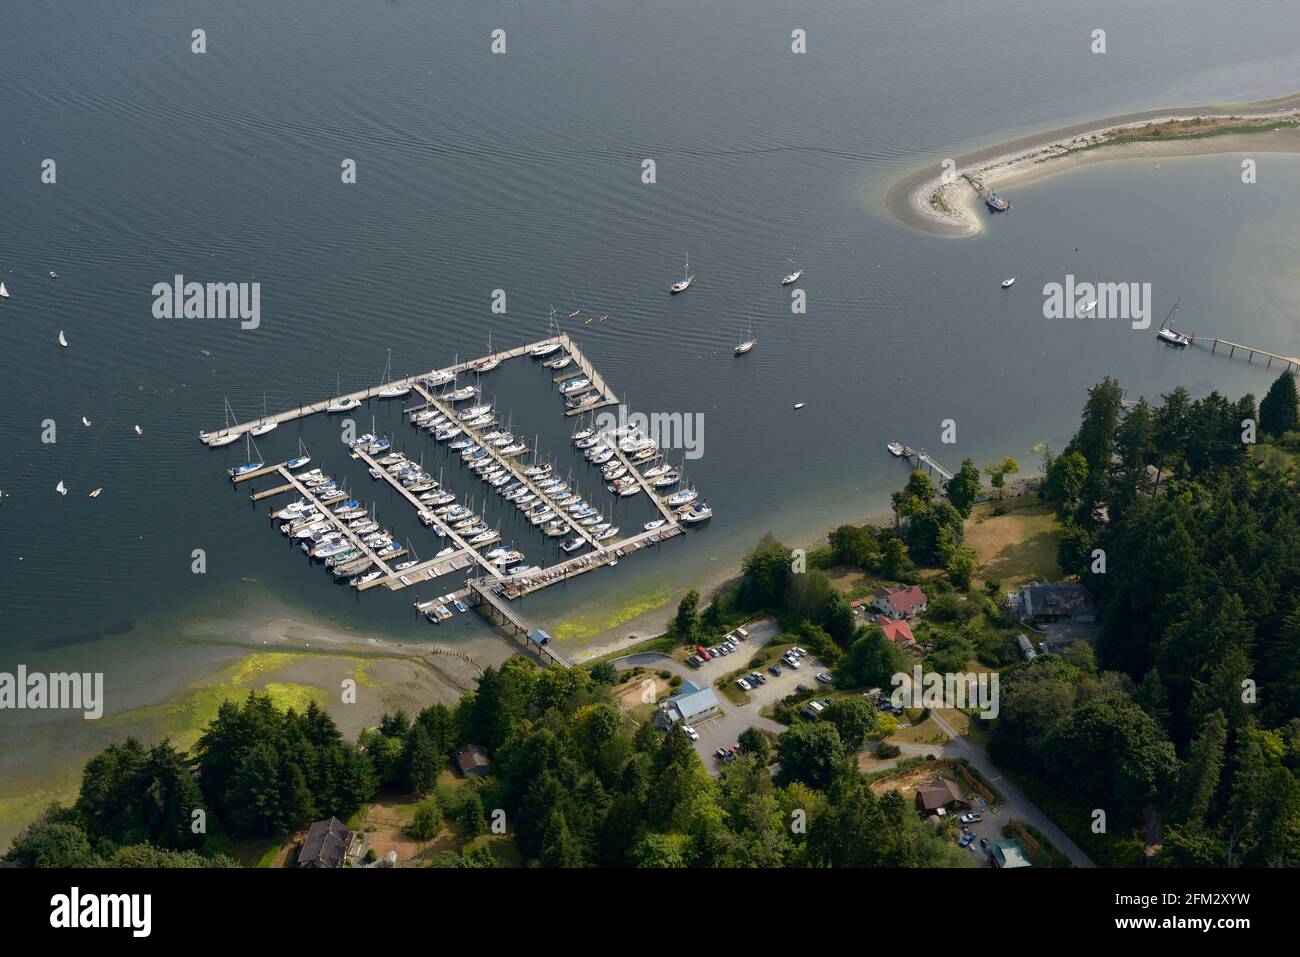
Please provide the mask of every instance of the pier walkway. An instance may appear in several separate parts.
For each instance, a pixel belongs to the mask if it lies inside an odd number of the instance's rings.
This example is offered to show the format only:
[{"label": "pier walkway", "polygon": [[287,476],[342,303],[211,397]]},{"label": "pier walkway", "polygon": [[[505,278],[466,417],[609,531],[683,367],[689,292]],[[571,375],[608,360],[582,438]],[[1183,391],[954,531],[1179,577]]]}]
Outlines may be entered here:
[{"label": "pier walkway", "polygon": [[904,445],[904,458],[915,461],[918,466],[923,466],[929,469],[932,474],[937,474],[946,481],[952,481],[953,475],[941,466],[923,450],[916,450]]},{"label": "pier walkway", "polygon": [[1216,353],[1218,347],[1222,346],[1229,349],[1228,356],[1233,357],[1238,349],[1248,353],[1248,361],[1252,362],[1256,355],[1267,357],[1266,368],[1270,368],[1274,360],[1284,363],[1286,371],[1300,371],[1300,357],[1291,357],[1217,337],[1212,338],[1206,337],[1192,337],[1193,343],[1211,342],[1210,351]]},{"label": "pier walkway", "polygon": [[485,582],[479,579],[472,579],[469,583],[469,589],[472,593],[471,597],[476,605],[486,602],[507,623],[512,627],[537,654],[567,669],[572,666],[571,662],[548,643],[539,644],[531,640],[530,636],[539,631],[497,593],[498,586],[493,582]]},{"label": "pier walkway", "polygon": [[340,519],[318,498],[284,466],[280,466],[279,471],[298,491],[303,497],[317,506],[325,520],[334,525],[347,538],[370,559],[373,564],[387,576],[393,576],[392,569],[366,544]]},{"label": "pier walkway", "polygon": [[458,423],[467,433],[471,433],[479,447],[484,449],[499,465],[504,467],[519,481],[523,482],[538,499],[543,502],[570,526],[573,531],[593,547],[597,544],[590,532],[583,526],[563,507],[554,503],[548,495],[539,489],[534,481],[523,474],[525,470],[514,458],[504,456],[489,442],[484,442],[480,437],[481,429],[472,429],[463,423],[454,409],[417,384],[414,388],[428,400],[429,404],[437,409],[451,421]]},{"label": "pier walkway", "polygon": [[[384,480],[415,507],[420,515],[428,515],[446,534],[458,546],[459,552],[475,560],[494,577],[501,577],[503,573],[477,550],[470,545],[454,530],[438,519],[419,500],[417,496],[406,488],[368,453],[356,447],[353,452],[370,467],[376,469]],[[454,557],[454,555],[442,557],[444,562]]]}]

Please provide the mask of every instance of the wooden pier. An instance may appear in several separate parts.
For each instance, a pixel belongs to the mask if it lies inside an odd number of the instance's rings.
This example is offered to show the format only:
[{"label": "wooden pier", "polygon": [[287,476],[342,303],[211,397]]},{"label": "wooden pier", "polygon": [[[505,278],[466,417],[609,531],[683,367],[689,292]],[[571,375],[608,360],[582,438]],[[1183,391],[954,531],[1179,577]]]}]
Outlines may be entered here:
[{"label": "wooden pier", "polygon": [[554,503],[544,492],[539,489],[534,481],[523,474],[525,470],[516,460],[503,456],[489,443],[483,442],[479,437],[479,432],[462,423],[454,409],[417,384],[415,389],[428,400],[430,405],[436,408],[454,422],[461,423],[463,429],[472,435],[479,447],[485,449],[498,465],[505,467],[518,481],[522,481],[536,497],[554,510],[570,527],[574,531],[592,546],[596,545],[594,537],[562,507]]},{"label": "wooden pier", "polygon": [[508,624],[513,628],[516,635],[522,637],[525,643],[540,656],[567,669],[572,666],[570,661],[548,643],[540,644],[531,640],[531,636],[538,630],[504,599],[498,593],[499,584],[491,581],[485,582],[479,579],[472,579],[469,583],[471,598],[476,606],[486,603]]},{"label": "wooden pier", "polygon": [[324,519],[332,524],[360,550],[371,559],[372,563],[387,576],[393,576],[392,569],[366,544],[349,528],[346,523],[335,515],[301,482],[286,468],[286,467],[282,465],[277,467],[280,473],[307,500],[317,505]]},{"label": "wooden pier", "polygon": [[1241,350],[1248,353],[1248,362],[1253,362],[1256,355],[1268,358],[1266,368],[1270,368],[1274,360],[1284,364],[1285,371],[1300,371],[1300,357],[1293,357],[1285,356],[1266,350],[1217,337],[1210,339],[1206,337],[1197,338],[1192,336],[1193,343],[1209,341],[1211,353],[1216,353],[1219,346],[1227,347],[1229,358],[1234,357],[1237,350]]},{"label": "wooden pier", "polygon": [[467,372],[473,372],[475,365],[493,357],[502,361],[527,356],[532,349],[556,342],[567,351],[604,397],[602,400],[588,404],[579,409],[566,410],[566,415],[577,414],[618,402],[613,393],[566,333],[555,336],[438,369],[431,370],[300,406],[231,426],[217,428],[200,434],[207,435],[242,435],[249,430],[265,423],[280,424],[327,411],[330,405],[341,399],[349,399],[363,402],[375,397],[391,386],[412,387],[432,376],[442,374],[458,375]]},{"label": "wooden pier", "polygon": [[923,450],[918,450],[905,446],[903,458],[915,462],[918,467],[927,467],[931,474],[937,474],[946,481],[952,481],[953,475],[941,466]]},{"label": "wooden pier", "polygon": [[647,479],[641,474],[640,470],[619,447],[618,440],[609,433],[613,430],[608,430],[600,434],[601,439],[612,450],[614,454],[627,469],[629,474],[635,478],[644,492],[655,506],[668,525],[677,525],[677,517],[666,504],[666,499],[672,495],[661,496]]},{"label": "wooden pier", "polygon": [[565,582],[577,576],[606,566],[619,559],[617,551],[622,550],[625,555],[684,533],[683,527],[675,523],[655,529],[641,532],[582,555],[531,573],[509,578],[500,586],[506,599],[518,598],[558,583]]},{"label": "wooden pier", "polygon": [[[391,474],[385,469],[367,452],[357,448],[353,451],[370,467],[375,468],[383,479],[413,505],[421,515],[428,514],[432,517],[432,512],[421,503],[416,495],[406,488]],[[491,574],[497,577],[502,575],[499,569],[485,558],[453,529],[434,517],[434,521],[458,547],[463,552],[471,556]],[[400,577],[391,574],[387,577],[394,578]],[[443,556],[448,559],[453,556]]]}]

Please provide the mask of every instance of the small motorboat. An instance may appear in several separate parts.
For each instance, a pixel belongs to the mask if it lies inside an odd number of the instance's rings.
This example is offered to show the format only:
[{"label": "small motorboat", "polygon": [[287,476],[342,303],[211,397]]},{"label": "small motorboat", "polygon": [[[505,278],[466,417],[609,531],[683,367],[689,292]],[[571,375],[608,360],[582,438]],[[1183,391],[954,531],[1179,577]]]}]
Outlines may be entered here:
[{"label": "small motorboat", "polygon": [[658,519],[646,523],[643,527],[645,531],[650,531],[665,525],[665,519]]},{"label": "small motorboat", "polygon": [[991,211],[998,212],[1005,212],[1011,208],[1011,204],[1007,201],[999,196],[996,192],[990,192],[986,198],[986,204]]},{"label": "small motorboat", "polygon": [[891,455],[898,457],[902,457],[905,452],[905,448],[901,443],[895,442],[887,443],[887,448]]},{"label": "small motorboat", "polygon": [[103,491],[102,487],[98,487],[89,493],[89,497],[93,498],[97,498],[101,493]]},{"label": "small motorboat", "polygon": [[802,267],[785,276],[782,280],[782,285],[789,285],[798,281],[804,271]]},{"label": "small motorboat", "polygon": [[793,406],[794,410],[798,410],[803,409],[807,404],[803,402],[799,402]]},{"label": "small motorboat", "polygon": [[1001,282],[1001,287],[1005,289],[1010,287],[1014,284],[1016,277],[1011,277],[1006,279]]},{"label": "small motorboat", "polygon": [[61,347],[67,348],[69,344],[63,331],[61,329],[58,335],[58,341]]},{"label": "small motorboat", "polygon": [[56,279],[60,278],[58,273],[55,271],[50,271],[48,276],[52,279]]},{"label": "small motorboat", "polygon": [[137,424],[134,426],[134,430],[138,437],[144,434],[141,426]]}]

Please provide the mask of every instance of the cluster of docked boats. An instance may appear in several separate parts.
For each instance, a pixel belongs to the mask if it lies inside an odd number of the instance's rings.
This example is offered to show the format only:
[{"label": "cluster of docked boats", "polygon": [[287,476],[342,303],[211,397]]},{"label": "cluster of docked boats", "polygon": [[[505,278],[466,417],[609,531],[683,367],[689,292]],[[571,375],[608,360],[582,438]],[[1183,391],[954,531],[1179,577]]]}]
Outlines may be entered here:
[{"label": "cluster of docked boats", "polygon": [[[307,495],[272,513],[273,518],[280,520],[280,532],[299,543],[302,551],[313,559],[323,562],[335,579],[356,588],[385,575],[382,568],[376,567],[376,560],[398,559],[408,554],[408,550],[376,521],[372,510],[340,488],[335,480],[317,468],[294,475],[295,480],[307,491]],[[413,557],[390,566],[395,573],[411,567],[418,561]]]},{"label": "cluster of docked boats", "polygon": [[[615,537],[620,532],[553,471],[551,464],[518,465],[511,460],[527,451],[527,445],[516,438],[509,430],[500,428],[490,406],[475,406],[459,412],[450,412],[438,407],[416,411],[410,414],[411,423],[432,433],[437,440],[448,442],[449,449],[458,450],[465,465],[500,496],[515,506],[526,519],[547,537],[560,538],[581,527],[597,542]],[[488,558],[504,567],[522,562],[523,556],[512,548],[505,548],[498,554],[487,553]],[[565,541],[561,547],[568,554],[586,546],[587,538],[581,534]],[[519,564],[509,569],[508,574],[522,574],[536,569],[531,566]],[[468,510],[464,505],[451,508]]]},{"label": "cluster of docked boats", "polygon": [[[663,461],[656,442],[636,428],[626,427],[597,432],[593,426],[576,430],[572,436],[573,443],[589,462],[601,468],[607,490],[622,497],[638,494],[648,485],[657,489],[667,489],[682,482],[682,471]],[[693,524],[713,517],[707,504],[699,500],[698,491],[692,484],[663,496],[662,502],[682,521]],[[660,519],[645,526],[648,531],[664,522]]]},{"label": "cluster of docked boats", "polygon": [[417,603],[416,608],[432,623],[438,624],[453,617],[452,608],[461,613],[467,612],[467,606],[458,598],[450,594],[441,597]]}]

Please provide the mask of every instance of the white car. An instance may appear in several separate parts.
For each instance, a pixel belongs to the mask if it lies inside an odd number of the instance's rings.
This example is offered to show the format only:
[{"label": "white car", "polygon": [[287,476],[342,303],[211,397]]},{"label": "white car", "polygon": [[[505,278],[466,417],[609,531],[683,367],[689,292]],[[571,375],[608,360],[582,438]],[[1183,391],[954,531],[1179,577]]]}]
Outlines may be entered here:
[{"label": "white car", "polygon": [[743,628],[736,628],[735,634],[743,640],[748,638],[749,636],[748,632]]},{"label": "white car", "polygon": [[791,651],[796,655],[801,658],[807,655],[807,651],[800,647],[794,647]]},{"label": "white car", "polygon": [[737,684],[742,690],[747,692],[751,690],[751,686],[749,682],[745,679],[737,679]]},{"label": "white car", "polygon": [[681,727],[684,733],[686,733],[692,742],[700,739],[699,733],[691,726],[683,724]]}]

